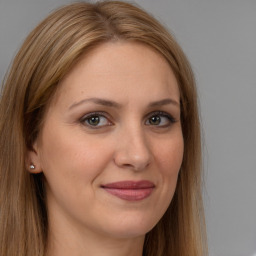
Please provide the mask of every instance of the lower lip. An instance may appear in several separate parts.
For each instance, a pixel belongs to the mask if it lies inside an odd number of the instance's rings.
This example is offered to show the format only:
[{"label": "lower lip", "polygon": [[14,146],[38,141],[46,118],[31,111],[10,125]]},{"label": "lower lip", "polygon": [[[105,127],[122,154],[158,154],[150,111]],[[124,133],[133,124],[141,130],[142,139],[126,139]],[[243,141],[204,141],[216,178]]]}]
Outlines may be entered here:
[{"label": "lower lip", "polygon": [[124,189],[108,188],[104,188],[107,192],[121,199],[129,201],[139,201],[144,199],[150,196],[154,188],[153,187],[151,188],[131,189]]}]

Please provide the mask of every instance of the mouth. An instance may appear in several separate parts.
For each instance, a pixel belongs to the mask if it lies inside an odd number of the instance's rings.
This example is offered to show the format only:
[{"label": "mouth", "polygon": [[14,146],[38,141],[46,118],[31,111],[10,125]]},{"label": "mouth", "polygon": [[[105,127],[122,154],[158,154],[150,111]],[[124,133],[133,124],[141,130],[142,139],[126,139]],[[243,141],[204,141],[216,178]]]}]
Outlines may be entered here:
[{"label": "mouth", "polygon": [[140,181],[123,181],[105,184],[101,186],[105,191],[121,199],[129,201],[139,201],[145,199],[150,196],[153,191],[155,187],[154,183],[151,182],[146,180],[142,180]]}]

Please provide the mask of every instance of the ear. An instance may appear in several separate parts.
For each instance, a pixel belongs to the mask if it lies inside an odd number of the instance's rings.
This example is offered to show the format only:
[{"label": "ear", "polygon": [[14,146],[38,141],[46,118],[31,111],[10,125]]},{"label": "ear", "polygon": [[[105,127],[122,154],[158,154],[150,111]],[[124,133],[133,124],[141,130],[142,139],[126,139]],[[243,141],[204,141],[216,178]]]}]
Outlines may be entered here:
[{"label": "ear", "polygon": [[42,171],[41,164],[39,151],[37,143],[36,142],[33,146],[33,148],[28,150],[27,152],[26,161],[26,168],[29,172],[34,174],[43,172]]}]

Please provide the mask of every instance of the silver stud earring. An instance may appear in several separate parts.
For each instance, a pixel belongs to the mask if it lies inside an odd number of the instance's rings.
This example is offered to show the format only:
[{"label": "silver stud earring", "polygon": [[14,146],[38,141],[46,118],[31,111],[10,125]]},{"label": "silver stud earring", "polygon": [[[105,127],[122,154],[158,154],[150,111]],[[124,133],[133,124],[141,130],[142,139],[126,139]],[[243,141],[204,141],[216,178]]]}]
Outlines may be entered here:
[{"label": "silver stud earring", "polygon": [[31,170],[35,169],[35,165],[31,164],[30,167]]}]

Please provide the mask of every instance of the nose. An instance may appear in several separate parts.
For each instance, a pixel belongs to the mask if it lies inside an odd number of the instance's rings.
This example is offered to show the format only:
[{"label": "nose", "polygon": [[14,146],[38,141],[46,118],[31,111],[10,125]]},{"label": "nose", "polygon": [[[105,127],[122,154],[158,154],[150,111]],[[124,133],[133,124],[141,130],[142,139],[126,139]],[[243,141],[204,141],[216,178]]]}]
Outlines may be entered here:
[{"label": "nose", "polygon": [[137,171],[143,170],[151,163],[152,159],[152,154],[149,143],[146,138],[146,137],[141,129],[131,128],[127,131],[122,133],[118,139],[114,159],[116,165],[121,168],[131,169]]}]

